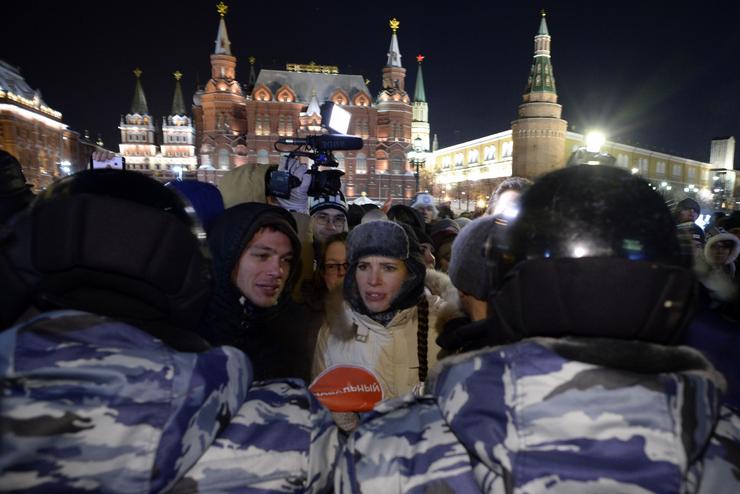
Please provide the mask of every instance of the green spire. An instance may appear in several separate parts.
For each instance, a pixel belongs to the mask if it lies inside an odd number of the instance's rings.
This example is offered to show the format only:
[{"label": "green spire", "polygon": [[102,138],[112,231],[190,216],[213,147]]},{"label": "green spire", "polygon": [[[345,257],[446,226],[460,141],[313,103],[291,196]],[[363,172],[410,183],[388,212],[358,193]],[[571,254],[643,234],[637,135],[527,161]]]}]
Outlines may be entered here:
[{"label": "green spire", "polygon": [[416,57],[418,62],[418,68],[415,87],[414,100],[416,102],[424,102],[426,101],[422,70],[422,62],[425,57],[420,54]]},{"label": "green spire", "polygon": [[538,35],[544,35],[549,36],[549,32],[547,27],[546,18],[546,14],[544,10],[544,8],[541,12],[541,20],[538,32]]},{"label": "green spire", "polygon": [[535,51],[530,73],[524,94],[536,92],[548,92],[557,94],[551,61],[550,48],[550,44],[551,38],[548,31],[545,19],[545,13],[543,10],[540,26],[537,34],[535,37]]},{"label": "green spire", "polygon": [[140,78],[142,72],[138,67],[133,72],[136,77],[136,81],[135,92],[131,108],[131,114],[135,114],[144,115],[148,114],[148,107],[146,99],[141,83]]},{"label": "green spire", "polygon": [[182,76],[182,72],[177,71],[173,74],[176,81],[171,113],[171,115],[186,115],[185,105],[182,93],[180,80]]}]

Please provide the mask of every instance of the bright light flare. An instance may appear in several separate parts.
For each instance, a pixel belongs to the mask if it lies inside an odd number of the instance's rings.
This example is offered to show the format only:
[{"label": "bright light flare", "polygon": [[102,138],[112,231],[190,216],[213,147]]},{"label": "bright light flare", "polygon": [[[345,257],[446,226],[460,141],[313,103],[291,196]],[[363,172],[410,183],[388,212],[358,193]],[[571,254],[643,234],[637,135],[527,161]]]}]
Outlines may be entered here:
[{"label": "bright light flare", "polygon": [[603,132],[597,131],[591,131],[587,133],[585,138],[586,142],[586,148],[588,152],[598,153],[603,145],[606,141],[606,138]]}]

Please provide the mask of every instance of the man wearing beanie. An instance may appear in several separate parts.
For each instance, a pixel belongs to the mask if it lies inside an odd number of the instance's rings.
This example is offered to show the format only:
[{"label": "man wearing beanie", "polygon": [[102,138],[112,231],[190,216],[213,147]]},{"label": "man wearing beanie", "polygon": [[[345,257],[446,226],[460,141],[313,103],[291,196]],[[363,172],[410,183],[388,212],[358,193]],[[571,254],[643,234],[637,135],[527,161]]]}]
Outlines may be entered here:
[{"label": "man wearing beanie", "polygon": [[424,219],[424,222],[428,225],[434,222],[437,217],[438,211],[434,203],[433,196],[427,193],[419,193],[410,206],[420,212]]},{"label": "man wearing beanie", "polygon": [[336,195],[322,195],[318,197],[311,197],[309,200],[309,212],[311,219],[314,241],[321,244],[325,243],[328,238],[335,234],[347,231],[347,204],[341,191]]},{"label": "man wearing beanie", "polygon": [[701,212],[701,208],[697,201],[688,197],[678,202],[675,208],[676,220],[677,224],[696,221]]},{"label": "man wearing beanie", "polygon": [[483,248],[496,220],[495,216],[483,216],[473,221],[460,231],[452,244],[451,258],[447,272],[454,286],[459,290],[461,302],[466,313],[473,322],[485,319],[487,315],[487,298],[490,291],[490,278],[486,259],[483,254]]}]

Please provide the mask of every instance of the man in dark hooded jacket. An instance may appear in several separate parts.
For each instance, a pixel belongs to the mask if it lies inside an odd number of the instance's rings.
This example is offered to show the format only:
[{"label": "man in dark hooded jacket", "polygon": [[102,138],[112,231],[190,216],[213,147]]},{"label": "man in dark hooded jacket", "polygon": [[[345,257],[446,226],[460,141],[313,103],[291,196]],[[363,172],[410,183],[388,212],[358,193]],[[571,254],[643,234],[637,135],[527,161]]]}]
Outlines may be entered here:
[{"label": "man in dark hooded jacket", "polygon": [[253,364],[257,380],[286,377],[298,377],[309,383],[311,365],[316,338],[321,322],[321,314],[295,302],[291,297],[291,289],[300,272],[300,257],[301,245],[296,232],[296,221],[286,209],[260,203],[243,203],[228,209],[214,226],[209,236],[214,275],[213,296],[200,333],[212,343],[233,345],[248,354]]}]

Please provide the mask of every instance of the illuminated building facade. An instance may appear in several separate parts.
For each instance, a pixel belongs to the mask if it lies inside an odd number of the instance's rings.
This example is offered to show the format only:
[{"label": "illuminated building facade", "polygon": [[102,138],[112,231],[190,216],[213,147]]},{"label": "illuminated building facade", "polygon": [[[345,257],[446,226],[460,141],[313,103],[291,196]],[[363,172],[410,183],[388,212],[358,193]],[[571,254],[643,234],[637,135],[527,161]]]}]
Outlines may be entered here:
[{"label": "illuminated building facade", "polygon": [[250,81],[244,88],[236,79],[237,59],[232,53],[224,16],[228,8],[222,3],[218,6],[220,19],[215,49],[211,56],[212,78],[193,98],[193,118],[196,131],[196,147],[199,164],[198,179],[216,183],[225,172],[235,167],[261,163],[278,165],[281,154],[273,147],[278,138],[289,136],[300,137],[321,132],[320,104],[330,101],[349,111],[352,117],[348,133],[364,138],[364,148],[354,151],[335,151],[334,155],[344,175],[342,185],[348,200],[363,194],[380,200],[390,195],[396,198],[410,199],[415,191],[414,171],[407,158],[412,145],[412,105],[405,88],[405,69],[402,65],[397,35],[399,24],[394,18],[390,24],[392,33],[386,66],[382,70],[382,89],[374,101],[363,75],[340,74],[337,67],[311,64],[286,64],[286,70],[261,70],[257,76],[254,72],[254,59],[250,58]]},{"label": "illuminated building facade", "polygon": [[[561,118],[562,107],[557,102],[557,94],[550,56],[550,38],[544,12],[535,39],[534,58],[523,100],[511,129],[434,151],[428,159],[427,166],[435,177],[433,192],[440,202],[449,202],[454,209],[460,211],[471,210],[485,206],[492,192],[501,181],[512,175],[533,178],[565,165],[569,155],[578,148],[585,146],[585,135],[567,131],[567,122]],[[620,143],[607,141],[600,149],[616,158],[616,165],[644,177],[658,191],[668,199],[680,200],[683,196],[697,198],[706,211],[735,208],[734,191],[737,180],[734,165],[735,138],[729,137],[712,140],[709,162],[702,162]]]},{"label": "illuminated building facade", "polygon": [[27,180],[37,192],[49,185],[54,179],[85,168],[93,151],[102,147],[72,131],[63,122],[61,113],[50,108],[43,100],[39,91],[32,89],[20,74],[20,69],[0,60],[0,148],[15,156],[20,162]]},{"label": "illuminated building facade", "polygon": [[149,114],[147,102],[141,82],[142,71],[138,68],[133,71],[136,78],[135,92],[130,112],[121,118],[119,128],[121,135],[120,154],[125,158],[128,169],[143,173],[165,182],[177,178],[194,178],[197,166],[194,143],[195,133],[191,120],[186,111],[180,81],[182,74],[178,71],[173,74],[175,78],[175,88],[170,115],[163,117],[161,129],[161,144],[157,144],[159,133],[155,125],[154,117]]}]

